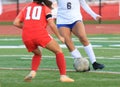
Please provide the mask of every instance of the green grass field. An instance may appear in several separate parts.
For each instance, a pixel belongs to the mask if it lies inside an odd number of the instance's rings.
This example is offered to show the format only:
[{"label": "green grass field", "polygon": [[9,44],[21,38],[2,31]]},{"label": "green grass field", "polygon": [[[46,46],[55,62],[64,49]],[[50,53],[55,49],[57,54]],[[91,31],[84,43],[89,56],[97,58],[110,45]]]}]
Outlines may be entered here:
[{"label": "green grass field", "polygon": [[[43,57],[40,68],[39,69],[36,76],[31,83],[27,83],[23,81],[23,79],[29,72],[31,61],[32,54],[27,52],[27,50],[25,49],[20,37],[18,36],[0,36],[0,87],[120,87],[120,35],[88,35],[88,37],[93,46],[93,48],[95,52],[98,63],[99,62],[103,63],[105,66],[106,67],[102,70],[93,71],[92,66],[90,66],[92,71],[83,73],[77,72],[75,72],[73,68],[73,60],[68,51],[66,47],[62,46],[65,44],[62,44],[58,41],[63,50],[63,51],[65,55],[67,64],[67,68],[68,72],[67,71],[68,76],[69,76],[75,79],[75,82],[73,83],[63,83],[59,82],[59,72],[55,69],[57,69],[55,61],[55,57],[54,54],[49,51],[45,49],[42,50],[43,56]],[[76,37],[73,36],[73,40],[74,40],[76,46],[84,57],[88,58],[88,57],[85,52],[84,49],[81,44]]]},{"label": "green grass field", "polygon": [[[120,20],[101,20],[101,24],[120,24]],[[97,22],[93,20],[85,20],[84,23],[87,24],[99,24],[99,21]],[[11,22],[0,22],[0,25],[13,25],[13,24],[12,20]]]}]

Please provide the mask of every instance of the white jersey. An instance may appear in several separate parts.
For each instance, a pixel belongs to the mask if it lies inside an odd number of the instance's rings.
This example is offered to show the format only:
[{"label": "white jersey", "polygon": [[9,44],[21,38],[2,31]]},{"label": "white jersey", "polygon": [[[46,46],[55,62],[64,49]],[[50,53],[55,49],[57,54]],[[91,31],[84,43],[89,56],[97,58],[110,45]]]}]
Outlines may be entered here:
[{"label": "white jersey", "polygon": [[52,16],[53,18],[57,18],[57,10],[58,10],[57,6],[57,2],[55,1],[53,1],[52,8],[53,8],[52,11]]},{"label": "white jersey", "polygon": [[73,23],[78,20],[81,20],[82,22],[82,17],[80,9],[80,5],[88,14],[90,14],[95,20],[97,15],[98,16],[97,14],[93,12],[89,6],[87,5],[85,0],[57,0],[58,7],[57,16],[57,24],[69,24]]}]

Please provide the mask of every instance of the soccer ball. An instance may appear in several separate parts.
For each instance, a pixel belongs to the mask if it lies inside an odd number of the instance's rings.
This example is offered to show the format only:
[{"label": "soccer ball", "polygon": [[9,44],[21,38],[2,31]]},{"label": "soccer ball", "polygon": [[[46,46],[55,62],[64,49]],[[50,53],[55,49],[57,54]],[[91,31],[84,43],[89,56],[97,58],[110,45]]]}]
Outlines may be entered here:
[{"label": "soccer ball", "polygon": [[85,58],[76,58],[74,61],[74,65],[73,63],[74,69],[78,72],[85,72],[90,70],[89,61]]}]

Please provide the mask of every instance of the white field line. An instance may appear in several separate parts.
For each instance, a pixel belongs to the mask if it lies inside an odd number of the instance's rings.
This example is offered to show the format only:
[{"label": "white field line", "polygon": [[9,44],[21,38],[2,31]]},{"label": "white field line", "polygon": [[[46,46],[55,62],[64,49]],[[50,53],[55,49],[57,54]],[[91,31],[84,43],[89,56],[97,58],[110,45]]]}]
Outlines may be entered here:
[{"label": "white field line", "polygon": [[[31,57],[34,55],[0,55],[0,59],[2,57],[20,57],[20,59],[24,59],[28,60],[31,59],[29,60],[33,59]],[[111,60],[116,59],[120,59],[120,56],[112,56],[114,57],[109,58],[111,57],[107,58],[109,57],[96,57],[96,59],[106,59],[110,60],[111,58]],[[42,56],[43,59],[54,59],[56,57],[54,56]],[[68,58],[73,59],[73,57],[69,56],[65,56],[65,58]],[[88,57],[84,57],[87,58],[88,60]]]},{"label": "white field line", "polygon": [[[119,44],[112,44],[107,46],[112,47],[120,47],[119,41],[120,43],[119,37],[112,37],[112,39],[119,39],[117,40],[109,40],[109,38],[108,37],[102,38],[104,37],[96,37],[94,38],[88,38],[92,41],[90,42],[110,42],[114,43],[112,42],[117,43]],[[0,48],[4,48],[2,49],[9,48],[25,48],[25,46],[23,45],[19,45],[17,46],[0,46]],[[0,41],[14,41],[23,40],[20,38],[7,38],[3,39],[0,39]],[[73,42],[79,42],[78,38],[71,38],[75,41]],[[62,48],[66,48],[67,47],[63,44],[60,44],[61,49]],[[94,47],[104,47],[101,45],[91,45]],[[81,45],[76,45],[77,49],[78,48],[84,47]],[[57,38],[56,40],[58,40]]]},{"label": "white field line", "polygon": [[111,40],[108,41],[104,40],[106,41],[100,40],[90,40],[90,42],[103,42],[108,43],[106,42],[118,43],[119,42],[120,44],[120,41],[113,40],[109,41]]},{"label": "white field line", "polygon": [[17,38],[19,39],[13,38],[7,38],[5,39],[0,39],[0,41],[18,41],[23,39]]},{"label": "white field line", "polygon": [[108,71],[90,71],[90,72],[94,73],[107,74],[120,74],[120,72],[116,72]]},{"label": "white field line", "polygon": [[[119,46],[120,48],[120,44],[112,44],[114,45],[110,45],[108,46],[110,47],[106,48],[101,45],[92,45],[93,48],[100,49],[120,49]],[[5,49],[7,49],[16,48],[14,49],[19,48],[25,48],[25,46],[23,45],[19,45],[17,46],[0,46],[0,48]],[[63,48],[67,48],[66,45],[62,44],[60,44],[60,47]],[[79,45],[81,46],[76,45],[76,48],[83,48],[83,46]],[[109,48],[111,47],[119,47],[117,48]]]},{"label": "white field line", "polygon": [[91,38],[87,38],[89,39],[93,40],[91,39],[95,40],[93,39],[99,40],[97,39],[102,40],[100,39],[104,40],[115,39],[120,39],[119,37],[89,37]]},{"label": "white field line", "polygon": [[112,57],[120,58],[120,56],[114,56]]},{"label": "white field line", "polygon": [[[94,73],[107,74],[120,74],[120,72],[116,72],[108,71],[97,71],[91,70],[88,72]],[[69,70],[69,69],[66,71],[76,71],[74,70]]]},{"label": "white field line", "polygon": [[[118,37],[112,37],[112,39],[115,39],[115,40],[108,40],[111,38],[109,38],[97,37],[93,38],[88,38],[92,43],[92,41],[95,42],[120,42],[120,41],[119,41],[120,38]],[[19,38],[2,38],[4,39],[0,39],[0,41],[21,41],[23,39]],[[79,42],[78,38],[72,38],[72,40]],[[58,42],[59,40],[55,38]],[[118,39],[117,41],[116,39]]]},{"label": "white field line", "polygon": [[[108,71],[94,71],[92,70],[88,72],[87,73],[91,72],[89,73],[94,73],[107,74],[120,74],[120,72],[116,72]],[[30,68],[8,68],[0,67],[0,70],[30,70]],[[47,70],[58,71],[58,69],[45,68],[41,68],[38,70]],[[71,69],[67,69],[68,72],[76,72],[75,70]],[[78,73],[79,72],[77,72],[77,73]],[[84,73],[84,72],[83,71],[83,73]],[[86,72],[85,71],[85,73],[86,73]]]},{"label": "white field line", "polygon": [[[0,48],[4,49],[17,48],[25,48],[25,46],[23,45],[20,45],[16,46],[0,46]],[[67,48],[66,45],[62,44],[60,44],[60,47],[63,48]],[[91,45],[94,47],[102,47],[102,45]],[[82,48],[84,46],[78,46],[76,45],[77,48]]]},{"label": "white field line", "polygon": [[27,57],[31,57],[33,55],[0,55],[0,57],[24,57],[22,56]]},{"label": "white field line", "polygon": [[[12,41],[19,40],[23,40],[20,38],[2,38],[4,39],[0,39],[0,41]],[[96,40],[100,39],[104,39],[107,40],[109,38],[101,38],[97,37],[99,38],[95,37],[97,38],[88,38],[91,39],[98,39]],[[77,38],[73,38],[73,40],[79,40]],[[56,40],[58,40],[57,38]]]},{"label": "white field line", "polygon": [[[60,44],[60,47],[63,48],[67,48],[65,44]],[[75,47],[79,48],[83,48],[83,46],[81,45],[75,45]],[[101,45],[91,45],[94,47],[104,47]]]},{"label": "white field line", "polygon": [[119,47],[115,48],[113,48],[107,47],[109,48],[105,47],[101,47],[103,48],[98,47],[93,49],[103,49],[114,50],[120,50],[120,48]]},{"label": "white field line", "polygon": [[[96,57],[96,59],[100,59],[113,60],[120,60],[120,56],[119,58],[111,57],[113,58],[108,57],[110,58],[104,57]],[[55,56],[44,56],[41,58],[46,59],[55,59]],[[30,59],[31,61],[32,58],[25,57],[21,57],[21,59],[25,60],[29,60]],[[73,59],[73,57],[69,56],[65,56],[65,58],[69,59]],[[87,58],[88,60],[88,57],[84,57]]]},{"label": "white field line", "polygon": [[7,49],[16,48],[14,49],[19,48],[25,48],[25,46],[23,45],[19,45],[17,46],[0,46],[0,48],[5,49]]},{"label": "white field line", "polygon": [[120,44],[114,44],[112,45],[108,45],[111,47],[120,47]]},{"label": "white field line", "polygon": [[[95,39],[97,40],[90,40],[90,42],[112,42],[113,43],[120,42],[119,40],[103,40],[99,39],[101,40]],[[79,42],[79,40],[77,39],[72,40],[75,42]]]}]

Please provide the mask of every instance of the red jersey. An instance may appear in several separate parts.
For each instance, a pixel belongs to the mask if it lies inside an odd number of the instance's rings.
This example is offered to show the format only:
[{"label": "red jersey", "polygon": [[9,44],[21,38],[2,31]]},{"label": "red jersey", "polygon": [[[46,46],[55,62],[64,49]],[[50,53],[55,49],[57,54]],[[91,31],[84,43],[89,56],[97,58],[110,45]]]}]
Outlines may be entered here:
[{"label": "red jersey", "polygon": [[33,2],[29,4],[25,7],[21,11],[17,17],[21,20],[20,21],[24,23],[23,28],[22,37],[24,41],[28,40],[41,36],[45,34],[48,34],[46,29],[47,23],[47,21],[46,16],[51,13],[51,11],[47,6],[38,4],[34,2]]}]

